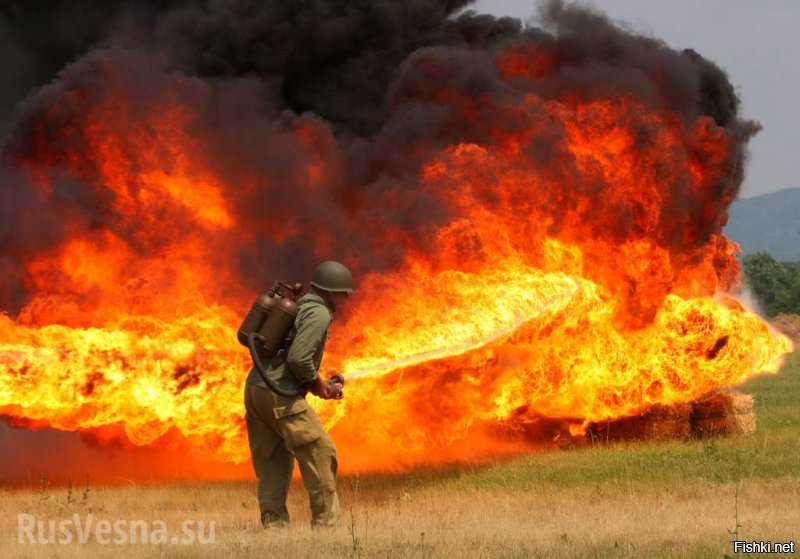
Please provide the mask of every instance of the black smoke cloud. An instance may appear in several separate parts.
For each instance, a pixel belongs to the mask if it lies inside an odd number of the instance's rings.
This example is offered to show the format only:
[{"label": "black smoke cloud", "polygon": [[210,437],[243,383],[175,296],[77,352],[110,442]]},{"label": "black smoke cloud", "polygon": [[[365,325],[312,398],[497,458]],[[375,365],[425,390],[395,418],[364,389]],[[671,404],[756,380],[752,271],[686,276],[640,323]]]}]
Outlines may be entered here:
[{"label": "black smoke cloud", "polygon": [[0,6],[0,59],[4,74],[4,82],[0,90],[0,135],[4,134],[12,123],[14,107],[33,88],[51,81],[64,66],[83,54],[99,41],[108,36],[111,27],[124,14],[127,19],[145,24],[171,5],[169,1],[151,0],[87,0],[79,2],[66,2],[59,0],[41,0],[34,2],[23,0],[5,0]]},{"label": "black smoke cloud", "polygon": [[[416,174],[422,164],[444,147],[465,141],[491,147],[493,136],[487,132],[520,129],[513,109],[527,93],[554,100],[566,94],[588,99],[600,96],[631,95],[650,107],[667,109],[689,121],[707,114],[736,141],[727,171],[709,195],[720,203],[714,216],[701,213],[706,201],[694,200],[681,184],[671,185],[665,196],[674,198],[661,239],[686,251],[703,244],[725,224],[727,204],[735,197],[742,179],[745,145],[757,126],[739,119],[739,102],[725,72],[692,50],[674,51],[659,41],[619,29],[602,15],[577,5],[552,0],[540,6],[541,28],[525,26],[516,20],[464,12],[467,0],[437,0],[346,2],[327,0],[285,2],[244,0],[96,2],[92,3],[18,2],[3,7],[2,37],[15,48],[16,71],[31,88],[16,107],[3,149],[2,184],[3,222],[0,226],[0,309],[15,314],[26,301],[24,255],[59,243],[66,223],[89,232],[109,228],[144,255],[166,240],[139,232],[143,224],[158,230],[160,215],[151,216],[152,223],[130,223],[115,210],[113,195],[101,184],[90,153],[78,171],[68,165],[71,154],[89,150],[79,122],[108,94],[124,93],[132,119],[158,109],[165,95],[189,108],[195,116],[189,127],[217,173],[230,187],[234,214],[254,240],[244,243],[234,235],[217,239],[222,266],[236,265],[254,292],[277,276],[305,278],[319,258],[330,255],[355,264],[357,273],[397,266],[409,250],[424,249],[436,227],[452,218],[435,193],[417,188]],[[557,55],[558,66],[539,80],[501,81],[495,62],[496,51],[513,45],[549,45]],[[559,158],[557,129],[531,137],[525,149],[533,161]],[[39,170],[53,179],[52,195],[44,196],[21,168]],[[324,171],[324,184],[311,184],[304,172],[311,163]],[[300,232],[281,239],[274,229],[289,218]],[[170,233],[194,234],[191,223],[170,223]],[[603,204],[602,183],[581,192]],[[311,146],[298,144],[298,129],[313,130]],[[20,94],[5,84],[4,103]],[[375,244],[389,232],[392,243]],[[465,106],[473,117],[463,118]]]}]

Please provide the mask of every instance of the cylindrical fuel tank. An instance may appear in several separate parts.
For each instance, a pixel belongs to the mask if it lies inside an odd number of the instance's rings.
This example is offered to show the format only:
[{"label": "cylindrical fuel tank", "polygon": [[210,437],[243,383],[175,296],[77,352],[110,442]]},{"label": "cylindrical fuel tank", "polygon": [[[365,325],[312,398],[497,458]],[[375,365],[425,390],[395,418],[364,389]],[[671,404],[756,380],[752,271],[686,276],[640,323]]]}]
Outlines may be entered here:
[{"label": "cylindrical fuel tank", "polygon": [[270,294],[264,294],[255,300],[239,329],[237,333],[237,338],[240,344],[247,346],[247,336],[253,332],[259,332],[266,320],[271,310],[276,304],[279,298]]},{"label": "cylindrical fuel tank", "polygon": [[263,338],[263,345],[270,355],[274,355],[280,348],[284,340],[290,332],[298,312],[298,307],[297,303],[286,297],[277,300],[259,331],[260,336]]}]

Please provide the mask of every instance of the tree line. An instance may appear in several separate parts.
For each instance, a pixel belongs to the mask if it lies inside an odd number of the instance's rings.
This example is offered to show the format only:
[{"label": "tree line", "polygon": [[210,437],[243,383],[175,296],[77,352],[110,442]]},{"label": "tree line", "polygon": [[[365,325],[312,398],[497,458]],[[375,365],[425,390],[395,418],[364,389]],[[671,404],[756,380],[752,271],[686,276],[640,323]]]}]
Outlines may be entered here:
[{"label": "tree line", "polygon": [[782,313],[800,314],[800,262],[780,262],[767,252],[759,252],[745,256],[743,260],[743,272],[747,284],[759,303],[763,312],[770,318]]}]

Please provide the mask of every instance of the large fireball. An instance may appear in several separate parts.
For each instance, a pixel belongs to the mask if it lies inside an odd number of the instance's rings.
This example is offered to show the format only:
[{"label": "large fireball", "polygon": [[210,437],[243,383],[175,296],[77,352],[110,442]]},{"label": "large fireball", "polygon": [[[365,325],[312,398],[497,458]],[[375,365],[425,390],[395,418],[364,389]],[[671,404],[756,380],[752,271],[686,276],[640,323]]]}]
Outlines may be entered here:
[{"label": "large fireball", "polygon": [[25,102],[4,151],[2,265],[0,332],[0,413],[25,426],[120,436],[136,446],[156,445],[169,433],[179,432],[196,455],[239,464],[249,458],[243,427],[242,384],[250,363],[234,334],[251,301],[277,278],[305,282],[317,262],[335,257],[355,271],[357,290],[331,327],[322,373],[349,375],[345,401],[314,402],[341,448],[344,467],[360,470],[483,456],[527,447],[497,433],[544,418],[567,421],[577,432],[592,422],[639,414],[654,405],[688,402],[761,373],[776,373],[792,344],[733,298],[739,279],[737,248],[721,232],[743,176],[745,144],[757,127],[738,116],[738,102],[723,72],[692,51],[680,52],[616,29],[601,16],[552,2],[545,20],[548,32],[499,25],[496,35],[476,36],[477,15],[440,20],[446,40],[425,35],[379,76],[380,103],[368,87],[362,112],[351,121],[308,94],[297,101],[292,63],[263,73],[211,76],[192,71],[172,50],[114,41],[85,55]]}]

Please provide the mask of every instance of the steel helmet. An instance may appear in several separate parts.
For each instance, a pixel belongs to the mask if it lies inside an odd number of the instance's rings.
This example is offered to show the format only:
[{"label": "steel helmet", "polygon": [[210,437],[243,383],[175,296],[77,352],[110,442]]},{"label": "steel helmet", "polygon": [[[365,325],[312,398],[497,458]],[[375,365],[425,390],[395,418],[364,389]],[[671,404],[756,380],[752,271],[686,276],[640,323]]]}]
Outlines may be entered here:
[{"label": "steel helmet", "polygon": [[349,269],[338,261],[326,261],[317,266],[312,276],[311,285],[326,291],[352,293],[354,289],[352,275]]}]

